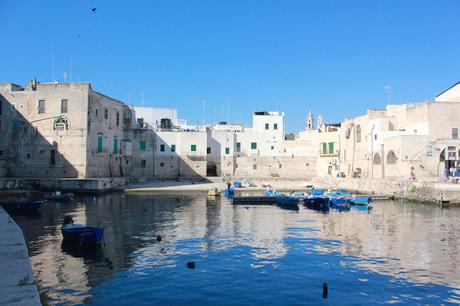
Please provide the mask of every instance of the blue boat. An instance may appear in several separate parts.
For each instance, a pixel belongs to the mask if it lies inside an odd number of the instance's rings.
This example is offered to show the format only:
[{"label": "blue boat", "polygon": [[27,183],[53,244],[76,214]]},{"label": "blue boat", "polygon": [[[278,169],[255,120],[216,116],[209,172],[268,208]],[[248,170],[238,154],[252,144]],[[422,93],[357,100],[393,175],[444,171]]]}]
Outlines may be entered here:
[{"label": "blue boat", "polygon": [[365,206],[369,205],[372,201],[372,199],[371,197],[363,196],[351,196],[349,202],[353,205],[360,205]]},{"label": "blue boat", "polygon": [[0,203],[1,205],[5,210],[6,211],[11,214],[21,213],[34,212],[38,211],[38,210],[45,201],[41,200],[27,200],[23,201],[14,201],[2,202]]},{"label": "blue boat", "polygon": [[280,197],[286,196],[285,194],[279,193],[274,189],[270,189],[272,188],[265,190],[264,193],[265,196]]},{"label": "blue boat", "polygon": [[310,196],[304,197],[303,201],[305,206],[310,209],[312,209],[320,211],[329,211],[330,205],[330,200],[328,197],[324,196],[314,196]]},{"label": "blue boat", "polygon": [[228,188],[224,189],[224,196],[228,198],[233,197],[235,192],[235,189],[233,188]]},{"label": "blue boat", "polygon": [[276,198],[276,200],[277,204],[284,205],[297,205],[299,201],[299,199],[294,197],[284,196],[280,196]]},{"label": "blue boat", "polygon": [[310,194],[313,195],[317,196],[325,194],[324,193],[324,189],[311,189]]},{"label": "blue boat", "polygon": [[63,241],[75,243],[80,245],[91,244],[100,244],[103,240],[104,232],[103,228],[92,227],[81,224],[74,224],[72,217],[66,216],[64,219],[64,223],[61,228],[62,235],[63,235]]},{"label": "blue boat", "polygon": [[352,196],[349,201],[351,205],[352,208],[360,210],[371,210],[372,208],[372,206],[370,205],[372,201],[372,198],[371,197],[363,196]]},{"label": "blue boat", "polygon": [[277,196],[276,198],[276,202],[279,207],[287,209],[292,210],[298,211],[299,209],[298,205],[299,199],[294,197],[282,196]]},{"label": "blue boat", "polygon": [[330,207],[336,209],[340,211],[346,211],[350,210],[350,204],[348,201],[347,197],[337,196],[339,197],[329,197],[330,199]]}]

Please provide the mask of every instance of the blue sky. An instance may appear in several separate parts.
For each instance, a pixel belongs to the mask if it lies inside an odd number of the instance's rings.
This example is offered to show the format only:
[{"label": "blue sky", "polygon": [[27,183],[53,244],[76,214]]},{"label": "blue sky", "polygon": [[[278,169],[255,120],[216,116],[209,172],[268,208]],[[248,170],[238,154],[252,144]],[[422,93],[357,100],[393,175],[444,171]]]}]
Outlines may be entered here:
[{"label": "blue sky", "polygon": [[304,129],[306,113],[310,110],[324,116],[326,122],[333,122],[362,114],[369,108],[384,108],[388,97],[384,86],[391,86],[391,101],[398,103],[429,100],[460,79],[460,1],[306,1],[255,1],[251,0],[239,1],[77,1],[16,1],[0,0],[0,26],[2,30],[2,41],[0,67],[0,82],[9,81],[25,85],[35,75],[40,82],[52,81],[52,59],[54,54],[56,80],[69,80],[91,82],[94,89],[128,103],[140,105],[142,91],[145,106],[176,107],[180,116],[194,123],[202,121],[202,101],[206,101],[206,122],[226,120],[250,123],[252,110],[278,110],[286,112],[286,123],[289,133]]}]

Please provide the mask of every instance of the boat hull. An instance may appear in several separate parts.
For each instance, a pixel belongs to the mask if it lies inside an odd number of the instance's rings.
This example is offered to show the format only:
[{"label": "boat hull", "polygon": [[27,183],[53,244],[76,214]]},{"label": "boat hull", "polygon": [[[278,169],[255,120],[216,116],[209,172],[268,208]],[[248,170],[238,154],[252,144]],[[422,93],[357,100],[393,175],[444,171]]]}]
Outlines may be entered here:
[{"label": "boat hull", "polygon": [[82,227],[78,228],[61,228],[62,233],[64,241],[69,242],[80,244],[98,244],[102,242],[104,235],[104,231],[102,228],[90,227]]},{"label": "boat hull", "polygon": [[44,205],[44,201],[40,200],[35,200],[37,201],[28,201],[8,202],[4,202],[0,203],[4,210],[10,213],[32,212],[36,212],[40,208],[43,203]]},{"label": "boat hull", "polygon": [[346,197],[330,197],[330,204],[331,208],[336,209],[340,211],[349,211],[350,209],[350,205]]},{"label": "boat hull", "polygon": [[228,188],[224,189],[224,196],[227,197],[233,197],[235,192],[235,189],[231,188],[229,188],[231,189]]},{"label": "boat hull", "polygon": [[328,211],[330,207],[329,200],[329,198],[322,196],[309,196],[311,197],[306,197],[303,199],[304,205],[305,206],[310,209],[321,211]]}]

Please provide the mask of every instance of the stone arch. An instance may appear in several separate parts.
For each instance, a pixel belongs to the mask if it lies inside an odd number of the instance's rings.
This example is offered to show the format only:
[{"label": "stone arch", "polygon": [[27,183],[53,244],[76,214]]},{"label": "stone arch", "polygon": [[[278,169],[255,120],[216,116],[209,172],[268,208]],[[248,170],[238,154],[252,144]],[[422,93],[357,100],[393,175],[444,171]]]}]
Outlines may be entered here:
[{"label": "stone arch", "polygon": [[390,150],[387,155],[387,164],[396,164],[397,160],[397,157],[395,153],[393,152],[395,151]]},{"label": "stone arch", "polygon": [[373,164],[376,165],[380,165],[381,163],[381,158],[379,153],[375,153],[373,159]]}]

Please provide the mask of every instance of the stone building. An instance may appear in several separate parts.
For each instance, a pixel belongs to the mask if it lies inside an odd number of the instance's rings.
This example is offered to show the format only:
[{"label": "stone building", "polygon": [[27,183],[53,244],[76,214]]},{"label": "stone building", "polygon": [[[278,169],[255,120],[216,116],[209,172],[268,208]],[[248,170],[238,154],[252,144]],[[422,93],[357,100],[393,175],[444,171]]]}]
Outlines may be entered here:
[{"label": "stone building", "polygon": [[311,177],[316,174],[316,160],[309,143],[298,139],[288,141],[284,139],[284,113],[270,112],[254,112],[253,117],[253,127],[234,124],[221,123],[211,126],[203,126],[193,130],[176,129],[168,131],[163,129],[155,131],[156,142],[155,161],[155,176],[166,177],[191,176],[217,176],[226,175],[234,177],[240,177],[249,176],[255,178],[268,178],[272,177],[293,178],[302,178]]},{"label": "stone building", "polygon": [[348,176],[372,178],[390,178],[411,179],[441,177],[445,170],[460,168],[460,141],[458,133],[460,126],[460,85],[457,83],[431,101],[420,103],[396,105],[388,105],[385,110],[368,110],[367,114],[356,118],[346,120],[342,123],[340,156],[341,162],[341,170]]},{"label": "stone building", "polygon": [[[120,177],[153,174],[153,134],[151,130],[137,128],[134,111],[120,101],[94,91],[89,83],[42,83],[32,80],[26,88],[10,83],[0,83],[0,99],[2,107],[1,121],[2,133],[0,148],[2,162],[4,169],[0,174],[8,177],[41,178],[45,177],[60,178],[77,178]],[[136,145],[140,147],[138,151]]]}]

